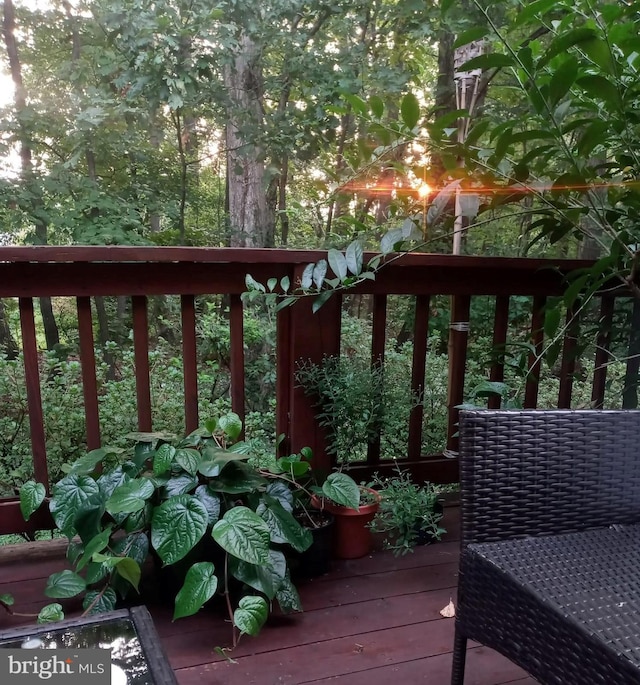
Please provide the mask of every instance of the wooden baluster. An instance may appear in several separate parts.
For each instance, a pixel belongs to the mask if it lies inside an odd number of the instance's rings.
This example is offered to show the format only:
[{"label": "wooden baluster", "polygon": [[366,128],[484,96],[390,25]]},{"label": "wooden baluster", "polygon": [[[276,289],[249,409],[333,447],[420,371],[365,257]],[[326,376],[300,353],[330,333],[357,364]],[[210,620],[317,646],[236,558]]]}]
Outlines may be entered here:
[{"label": "wooden baluster", "polygon": [[[509,308],[510,300],[509,296],[501,295],[496,297],[494,321],[493,348],[493,352],[496,356],[490,370],[490,381],[498,383],[504,382],[504,356],[507,337],[509,316]],[[501,405],[501,397],[497,395],[491,395],[488,399],[488,408],[493,409],[498,409]]]},{"label": "wooden baluster", "polygon": [[594,371],[592,391],[592,408],[601,410],[604,406],[607,374],[608,369],[607,364],[610,358],[610,350],[615,300],[613,297],[603,296],[601,299],[601,304],[598,335],[596,342],[595,367]]},{"label": "wooden baluster", "polygon": [[[387,294],[381,295],[374,295],[373,306],[372,345],[372,350],[371,361],[372,369],[379,369],[383,373],[386,336]],[[367,462],[369,466],[374,466],[380,463],[381,437],[380,432],[383,426],[378,426],[378,430],[375,438],[367,447]],[[384,398],[380,397],[376,400],[381,404]]]},{"label": "wooden baluster", "polygon": [[544,318],[546,302],[546,296],[537,296],[533,298],[530,337],[534,350],[529,356],[527,382],[526,380],[524,408],[536,408],[539,385],[539,375],[540,373],[544,340]]},{"label": "wooden baluster", "polygon": [[416,459],[420,457],[422,451],[421,447],[422,439],[422,426],[424,411],[423,401],[428,335],[430,297],[426,295],[416,296],[414,323],[414,341],[412,365],[411,391],[413,396],[419,396],[421,400],[420,404],[412,408],[409,420],[408,451],[408,459]]},{"label": "wooden baluster", "polygon": [[34,316],[33,298],[21,297],[19,301],[20,318],[22,337],[28,410],[31,441],[35,479],[45,485],[49,491],[46,445],[39,373],[39,361]]},{"label": "wooden baluster", "polygon": [[566,330],[564,337],[563,344],[562,359],[560,371],[560,384],[558,398],[558,408],[571,408],[571,403],[572,391],[576,364],[577,342],[578,337],[579,321],[578,305],[576,304],[568,309],[565,322]]},{"label": "wooden baluster", "polygon": [[196,333],[195,300],[194,295],[181,295],[182,354],[183,358],[184,404],[186,433],[190,433],[197,429],[199,424],[198,401],[197,350]]},{"label": "wooden baluster", "polygon": [[150,389],[149,360],[148,354],[149,344],[147,305],[147,298],[143,296],[133,296],[132,301],[134,344],[134,350],[138,420],[138,430],[148,432],[152,430],[151,399]]},{"label": "wooden baluster", "polygon": [[466,369],[468,334],[469,336],[470,295],[457,295],[452,297],[450,330],[449,337],[449,360],[448,413],[447,452],[457,453],[458,443],[458,438],[454,437],[457,432],[457,427],[459,411],[456,407],[464,402],[464,388]]},{"label": "wooden baluster", "polygon": [[230,335],[231,357],[230,361],[231,373],[231,393],[232,409],[241,419],[243,423],[242,437],[244,437],[245,399],[244,343],[243,320],[243,306],[240,295],[235,294],[230,296]]},{"label": "wooden baluster", "polygon": [[101,443],[95,355],[91,302],[88,296],[76,297],[76,302],[78,318],[78,327],[84,403],[87,444],[89,450],[97,449]]}]

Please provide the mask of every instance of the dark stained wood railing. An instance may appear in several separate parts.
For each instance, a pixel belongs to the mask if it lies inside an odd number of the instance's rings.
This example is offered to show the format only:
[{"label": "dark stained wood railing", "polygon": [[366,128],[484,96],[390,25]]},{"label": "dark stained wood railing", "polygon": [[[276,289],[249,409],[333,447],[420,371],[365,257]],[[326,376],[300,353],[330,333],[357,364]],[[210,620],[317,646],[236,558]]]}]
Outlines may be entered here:
[{"label": "dark stained wood railing", "polygon": [[[99,247],[0,247],[0,298],[19,298],[19,305],[35,478],[46,483],[48,477],[33,299],[42,296],[76,297],[88,448],[100,445],[99,409],[91,298],[98,296],[130,296],[132,300],[138,427],[145,432],[163,426],[154,426],[150,392],[148,296],[179,295],[181,311],[185,428],[191,432],[199,423],[197,378],[196,295],[217,294],[229,295],[231,405],[244,418],[245,394],[243,315],[242,297],[247,272],[260,281],[288,276],[292,284],[298,283],[305,265],[323,256],[313,251],[237,249]],[[586,262],[410,254],[391,261],[379,273],[375,281],[362,282],[354,292],[373,296],[371,364],[384,365],[388,296],[415,295],[414,341],[410,391],[422,393],[427,360],[430,305],[436,295],[450,296],[450,317],[447,455],[455,457],[457,405],[463,402],[471,301],[476,296],[494,297],[493,348],[503,348],[508,338],[510,298],[523,295],[532,298],[530,371],[523,404],[536,407],[541,354],[544,346],[544,306],[548,298],[563,294],[566,273],[590,265]],[[277,390],[276,431],[286,435],[284,449],[296,450],[311,445],[318,469],[329,470],[334,462],[325,449],[324,434],[316,425],[312,403],[295,381],[296,364],[301,358],[319,362],[324,355],[340,354],[342,296],[338,293],[313,315],[308,297],[277,313]],[[445,482],[457,479],[457,461],[442,455],[421,455],[423,408],[418,405],[407,418],[408,448],[405,463],[420,477]],[[610,293],[602,298],[601,320],[603,325],[597,339],[596,370],[593,380],[592,405],[603,407],[615,299]],[[578,319],[574,316],[564,338],[558,406],[570,406]],[[16,499],[0,501],[0,534],[47,527],[49,520],[45,512],[39,512],[28,526],[22,521]],[[369,446],[366,462],[360,468],[361,476],[389,466],[380,460],[380,440]],[[504,380],[504,359],[497,355],[489,368],[491,381]],[[499,398],[490,398],[489,407],[499,407]]]}]

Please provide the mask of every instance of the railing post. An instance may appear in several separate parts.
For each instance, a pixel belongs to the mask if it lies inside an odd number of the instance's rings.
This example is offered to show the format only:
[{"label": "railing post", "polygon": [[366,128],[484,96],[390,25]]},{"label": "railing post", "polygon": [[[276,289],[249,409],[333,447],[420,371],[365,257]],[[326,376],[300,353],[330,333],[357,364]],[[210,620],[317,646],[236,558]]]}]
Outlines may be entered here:
[{"label": "railing post", "polygon": [[[313,450],[313,465],[315,469],[327,472],[333,467],[334,455],[327,454],[324,430],[317,425],[315,418],[314,399],[306,396],[302,387],[299,387],[295,379],[296,366],[300,360],[309,360],[314,363],[320,363],[324,356],[338,355],[340,351],[341,309],[341,295],[335,294],[314,314],[312,310],[313,297],[302,298],[291,306],[290,316],[288,361],[289,365],[289,423],[290,451],[296,452],[306,445]],[[305,265],[299,265],[294,270],[294,283],[299,282]]]},{"label": "railing post", "polygon": [[467,346],[469,331],[470,307],[470,295],[457,295],[452,298],[451,308],[448,352],[449,362],[448,413],[447,452],[455,453],[450,456],[457,456],[458,438],[454,437],[457,432],[457,427],[459,411],[456,407],[464,402],[464,386],[466,369]]}]

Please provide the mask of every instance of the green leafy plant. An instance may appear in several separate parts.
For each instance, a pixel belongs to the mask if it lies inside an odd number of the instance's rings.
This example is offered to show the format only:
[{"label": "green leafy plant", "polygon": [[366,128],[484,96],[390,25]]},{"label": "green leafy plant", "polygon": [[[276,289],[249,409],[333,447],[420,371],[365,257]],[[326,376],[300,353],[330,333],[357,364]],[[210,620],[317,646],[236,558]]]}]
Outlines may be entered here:
[{"label": "green leafy plant", "polygon": [[[296,589],[291,581],[283,545],[302,553],[312,543],[311,533],[292,515],[295,503],[312,495],[311,451],[306,447],[299,453],[274,459],[268,469],[248,464],[249,444],[238,441],[243,426],[237,414],[227,413],[177,442],[164,433],[134,433],[127,436],[136,442],[129,459],[122,458],[122,449],[106,448],[96,449],[63,468],[67,475],[54,485],[48,504],[58,529],[70,539],[67,557],[75,569],[52,574],[44,593],[57,600],[83,595],[85,615],[112,610],[120,599],[141,588],[143,564],[150,555],[165,567],[173,567],[182,580],[175,598],[174,619],[194,614],[217,593],[224,596],[232,624],[234,647],[242,634],[257,635],[267,618],[270,602],[277,601],[283,613],[302,609]],[[324,496],[349,507],[358,508],[359,488],[347,474],[331,474],[320,490]],[[26,520],[47,500],[43,485],[29,481],[20,490],[20,506]],[[64,615],[58,603],[44,608],[39,620],[59,620]],[[0,603],[12,614],[13,597],[2,595]],[[238,598],[233,584],[243,586],[243,595]]]},{"label": "green leafy plant", "polygon": [[343,357],[325,357],[319,365],[308,361],[300,362],[295,378],[306,394],[315,399],[316,417],[319,425],[327,428],[327,448],[329,452],[336,455],[342,464],[360,460],[365,456],[366,445],[374,440],[378,434],[383,416],[382,394],[383,390],[383,378],[381,369],[368,366],[360,360]]},{"label": "green leafy plant", "polygon": [[401,556],[412,550],[422,538],[440,539],[445,530],[440,524],[443,516],[439,499],[441,492],[439,487],[429,482],[422,485],[412,482],[410,474],[398,468],[397,474],[387,479],[376,475],[370,485],[378,490],[380,497],[380,505],[370,526],[371,530],[386,534],[383,544],[385,549],[393,550],[395,556]]},{"label": "green leafy plant", "polygon": [[[113,609],[119,599],[140,588],[144,561],[152,554],[163,566],[186,570],[175,599],[174,619],[195,613],[218,592],[224,596],[232,623],[234,647],[241,634],[256,635],[267,618],[270,603],[276,600],[284,612],[301,610],[300,600],[291,581],[281,544],[303,552],[311,543],[311,535],[292,517],[294,491],[304,488],[297,480],[310,470],[309,462],[300,454],[278,459],[268,471],[247,464],[247,444],[237,441],[243,427],[238,416],[230,412],[177,442],[163,434],[139,433],[130,436],[136,443],[131,455],[114,466],[107,466],[113,451],[106,447],[88,453],[67,467],[67,475],[54,485],[48,505],[57,526],[70,540],[67,557],[75,568],[51,575],[44,593],[57,600],[84,594],[83,605],[86,615]],[[21,489],[21,507],[26,519],[45,501],[44,489],[30,481]],[[231,590],[232,578],[246,589],[234,605]],[[214,546],[211,558],[202,555],[207,541]]]}]

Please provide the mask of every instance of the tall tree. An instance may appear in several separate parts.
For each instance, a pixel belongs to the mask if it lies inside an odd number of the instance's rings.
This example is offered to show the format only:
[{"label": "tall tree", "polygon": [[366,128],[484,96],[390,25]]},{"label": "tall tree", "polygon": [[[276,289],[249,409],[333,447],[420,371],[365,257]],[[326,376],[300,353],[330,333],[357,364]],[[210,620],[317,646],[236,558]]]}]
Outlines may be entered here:
[{"label": "tall tree", "polygon": [[[21,60],[16,35],[16,18],[13,0],[3,0],[3,33],[14,91],[14,102],[17,120],[21,167],[21,177],[29,196],[29,211],[35,230],[35,242],[43,245],[47,243],[47,222],[42,203],[39,182],[34,173],[32,153],[33,144],[29,126],[29,110],[27,104],[27,95],[23,80]],[[60,342],[59,333],[50,298],[40,297],[39,304],[43,322],[47,348],[51,349]]]}]

